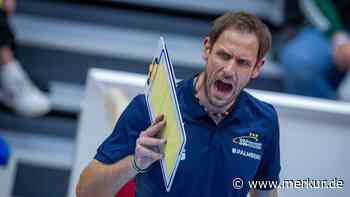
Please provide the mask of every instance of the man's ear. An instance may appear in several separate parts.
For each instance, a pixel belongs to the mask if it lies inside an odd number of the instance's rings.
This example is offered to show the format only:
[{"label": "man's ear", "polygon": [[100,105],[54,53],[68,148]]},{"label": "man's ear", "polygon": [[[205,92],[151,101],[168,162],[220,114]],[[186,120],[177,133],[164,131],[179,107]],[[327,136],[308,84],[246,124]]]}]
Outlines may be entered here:
[{"label": "man's ear", "polygon": [[258,77],[264,64],[266,60],[264,59],[262,59],[258,61],[255,66],[253,70],[252,77],[250,78],[254,79]]},{"label": "man's ear", "polygon": [[208,36],[206,36],[203,41],[202,57],[205,62],[207,62],[209,56],[210,50],[210,41]]}]

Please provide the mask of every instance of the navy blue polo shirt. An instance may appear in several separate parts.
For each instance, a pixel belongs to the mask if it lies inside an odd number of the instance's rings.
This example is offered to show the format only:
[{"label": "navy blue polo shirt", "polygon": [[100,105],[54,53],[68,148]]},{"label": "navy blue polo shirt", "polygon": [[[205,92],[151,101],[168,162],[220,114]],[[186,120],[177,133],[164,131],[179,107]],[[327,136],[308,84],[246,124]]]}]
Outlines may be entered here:
[{"label": "navy blue polo shirt", "polygon": [[[187,142],[170,192],[166,192],[159,162],[155,162],[147,173],[136,175],[136,197],[156,197],[160,196],[179,197],[191,197],[195,196],[208,197],[218,196],[223,197],[246,196],[249,191],[248,181],[258,180],[273,181],[279,181],[280,163],[279,138],[279,130],[277,114],[272,106],[255,98],[243,90],[237,98],[231,113],[217,125],[211,119],[200,104],[196,101],[192,78],[178,83],[176,88],[177,94],[186,132]],[[129,155],[134,153],[136,140],[140,132],[150,126],[150,120],[144,95],[138,95],[132,100],[119,119],[112,134],[99,146],[95,159],[107,164],[111,164]],[[243,184],[241,189],[241,181],[233,187],[233,180],[242,180]]]}]

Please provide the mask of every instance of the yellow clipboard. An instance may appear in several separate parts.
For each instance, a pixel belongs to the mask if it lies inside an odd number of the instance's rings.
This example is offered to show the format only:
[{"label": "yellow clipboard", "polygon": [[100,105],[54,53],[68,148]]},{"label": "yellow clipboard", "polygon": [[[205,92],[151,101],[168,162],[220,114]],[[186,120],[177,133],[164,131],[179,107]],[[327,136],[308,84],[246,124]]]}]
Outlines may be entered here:
[{"label": "yellow clipboard", "polygon": [[161,36],[159,43],[159,49],[149,68],[148,78],[145,90],[147,105],[150,116],[153,122],[157,116],[163,114],[166,120],[166,125],[160,133],[161,137],[166,139],[167,143],[162,148],[164,152],[164,157],[161,161],[161,168],[166,189],[169,193],[181,158],[181,154],[184,148],[186,141],[185,131],[179,106],[175,89],[176,86],[174,72],[165,43],[163,38]]}]

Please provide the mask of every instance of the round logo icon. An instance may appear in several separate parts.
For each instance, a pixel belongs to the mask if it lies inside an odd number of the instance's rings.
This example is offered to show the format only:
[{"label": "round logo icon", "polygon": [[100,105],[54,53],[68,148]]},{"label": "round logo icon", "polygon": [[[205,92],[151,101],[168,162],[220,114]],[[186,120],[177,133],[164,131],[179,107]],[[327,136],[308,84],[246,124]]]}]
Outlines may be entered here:
[{"label": "round logo icon", "polygon": [[243,188],[243,180],[240,178],[235,178],[232,183],[234,189],[238,190]]}]

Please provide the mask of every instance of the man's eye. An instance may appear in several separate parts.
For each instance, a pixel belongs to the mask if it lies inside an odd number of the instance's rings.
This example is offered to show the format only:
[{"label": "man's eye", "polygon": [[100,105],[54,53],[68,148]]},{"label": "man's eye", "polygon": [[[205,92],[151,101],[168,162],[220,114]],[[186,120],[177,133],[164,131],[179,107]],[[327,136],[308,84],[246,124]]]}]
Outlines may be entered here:
[{"label": "man's eye", "polygon": [[223,52],[219,52],[218,55],[221,59],[226,60],[227,60],[231,59],[231,55],[228,54]]},{"label": "man's eye", "polygon": [[244,59],[237,59],[237,64],[244,66],[250,67],[251,66],[250,62]]}]

